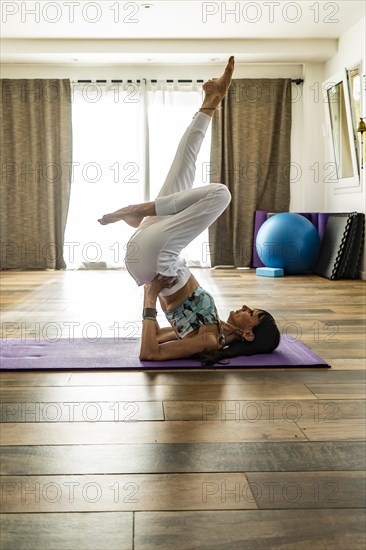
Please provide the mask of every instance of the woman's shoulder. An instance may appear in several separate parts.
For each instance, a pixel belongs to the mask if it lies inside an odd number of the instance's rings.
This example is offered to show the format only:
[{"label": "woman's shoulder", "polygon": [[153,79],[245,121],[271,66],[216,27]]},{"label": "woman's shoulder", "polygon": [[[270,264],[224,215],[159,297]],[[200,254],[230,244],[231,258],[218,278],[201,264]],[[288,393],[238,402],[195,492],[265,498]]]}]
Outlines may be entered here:
[{"label": "woman's shoulder", "polygon": [[220,349],[221,345],[219,339],[220,333],[219,328],[216,323],[209,325],[203,325],[194,331],[188,334],[184,339],[195,338],[202,341],[203,349],[211,350],[215,350]]}]

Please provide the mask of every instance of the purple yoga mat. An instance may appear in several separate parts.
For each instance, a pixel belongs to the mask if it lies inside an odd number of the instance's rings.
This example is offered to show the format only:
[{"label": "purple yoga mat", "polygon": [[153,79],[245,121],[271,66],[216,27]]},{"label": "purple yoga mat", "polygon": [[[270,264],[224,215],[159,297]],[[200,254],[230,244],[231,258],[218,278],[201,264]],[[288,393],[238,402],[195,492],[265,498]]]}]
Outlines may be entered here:
[{"label": "purple yoga mat", "polygon": [[[9,339],[1,343],[1,370],[77,370],[84,369],[88,370],[97,369],[102,370],[107,369],[130,370],[203,368],[198,360],[185,359],[164,361],[139,361],[140,338],[123,338],[116,340],[109,338],[93,342],[81,338],[72,340],[62,339],[52,342],[43,340],[37,343],[33,340]],[[278,348],[272,354],[260,354],[248,357],[241,356],[230,359],[227,364],[214,367],[235,369],[239,368],[278,367],[326,367],[330,366],[302,343],[290,336],[283,337]]]}]

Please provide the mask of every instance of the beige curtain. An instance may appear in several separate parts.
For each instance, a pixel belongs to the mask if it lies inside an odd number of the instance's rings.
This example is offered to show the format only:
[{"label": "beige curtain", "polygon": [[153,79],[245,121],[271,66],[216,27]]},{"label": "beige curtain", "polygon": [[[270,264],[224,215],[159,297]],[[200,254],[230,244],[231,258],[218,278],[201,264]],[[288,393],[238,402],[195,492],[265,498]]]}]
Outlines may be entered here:
[{"label": "beige curtain", "polygon": [[61,269],[66,267],[63,257],[63,241],[69,201],[72,160],[71,91],[69,80],[41,79],[2,79],[1,84],[1,151],[2,165],[1,188],[1,238],[2,242],[1,269]]},{"label": "beige curtain", "polygon": [[212,182],[220,182],[227,185],[232,195],[232,201],[228,208],[210,228],[209,233],[212,266],[223,265],[233,265],[237,267],[247,267],[251,265],[254,215],[256,209],[276,212],[289,210],[291,113],[291,79],[235,79],[219,111],[213,116],[210,178]]}]

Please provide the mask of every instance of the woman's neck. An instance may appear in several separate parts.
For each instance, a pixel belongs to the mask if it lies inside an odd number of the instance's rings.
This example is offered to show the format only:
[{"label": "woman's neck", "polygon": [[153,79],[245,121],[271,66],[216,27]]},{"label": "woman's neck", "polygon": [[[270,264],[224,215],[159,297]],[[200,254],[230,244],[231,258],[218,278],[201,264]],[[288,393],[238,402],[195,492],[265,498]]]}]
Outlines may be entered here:
[{"label": "woman's neck", "polygon": [[236,331],[236,327],[235,327],[224,321],[220,321],[221,327],[221,331],[224,335],[225,339],[225,345],[227,345],[239,340],[241,339]]}]

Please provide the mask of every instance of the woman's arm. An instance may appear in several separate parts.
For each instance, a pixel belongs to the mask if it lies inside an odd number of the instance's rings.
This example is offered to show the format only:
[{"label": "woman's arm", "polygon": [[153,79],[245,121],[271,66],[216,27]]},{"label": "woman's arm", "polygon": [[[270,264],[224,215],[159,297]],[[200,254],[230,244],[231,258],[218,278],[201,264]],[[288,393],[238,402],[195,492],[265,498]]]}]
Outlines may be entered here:
[{"label": "woman's arm", "polygon": [[[157,331],[157,335],[158,343],[162,343],[170,341],[177,340],[177,336],[173,328],[169,326],[170,327],[164,327],[160,328],[158,321],[156,320]],[[144,308],[149,306],[145,306],[145,300],[144,303]]]},{"label": "woman's arm", "polygon": [[214,332],[205,330],[208,327],[201,327],[197,335],[190,338],[174,340],[163,343],[159,343],[156,330],[156,323],[151,320],[144,320],[143,325],[140,353],[140,360],[152,361],[187,358],[205,350],[214,350],[218,349],[218,342],[217,337]]},{"label": "woman's arm", "polygon": [[159,344],[165,342],[174,341],[178,339],[176,334],[173,328],[171,327],[164,327],[162,328],[158,328],[157,334],[158,342]]},{"label": "woman's arm", "polygon": [[[159,332],[165,329],[159,329],[159,326],[155,319],[144,319],[142,325],[142,332],[140,352],[139,360],[165,360],[170,359],[185,358],[200,352],[206,349],[217,349],[217,338],[214,333],[205,327],[201,327],[200,331],[194,337],[181,340],[177,339],[173,341],[160,341]],[[144,308],[156,308],[156,303],[159,292],[164,288],[175,283],[171,278],[156,277],[150,285],[145,285],[144,304]]]}]

